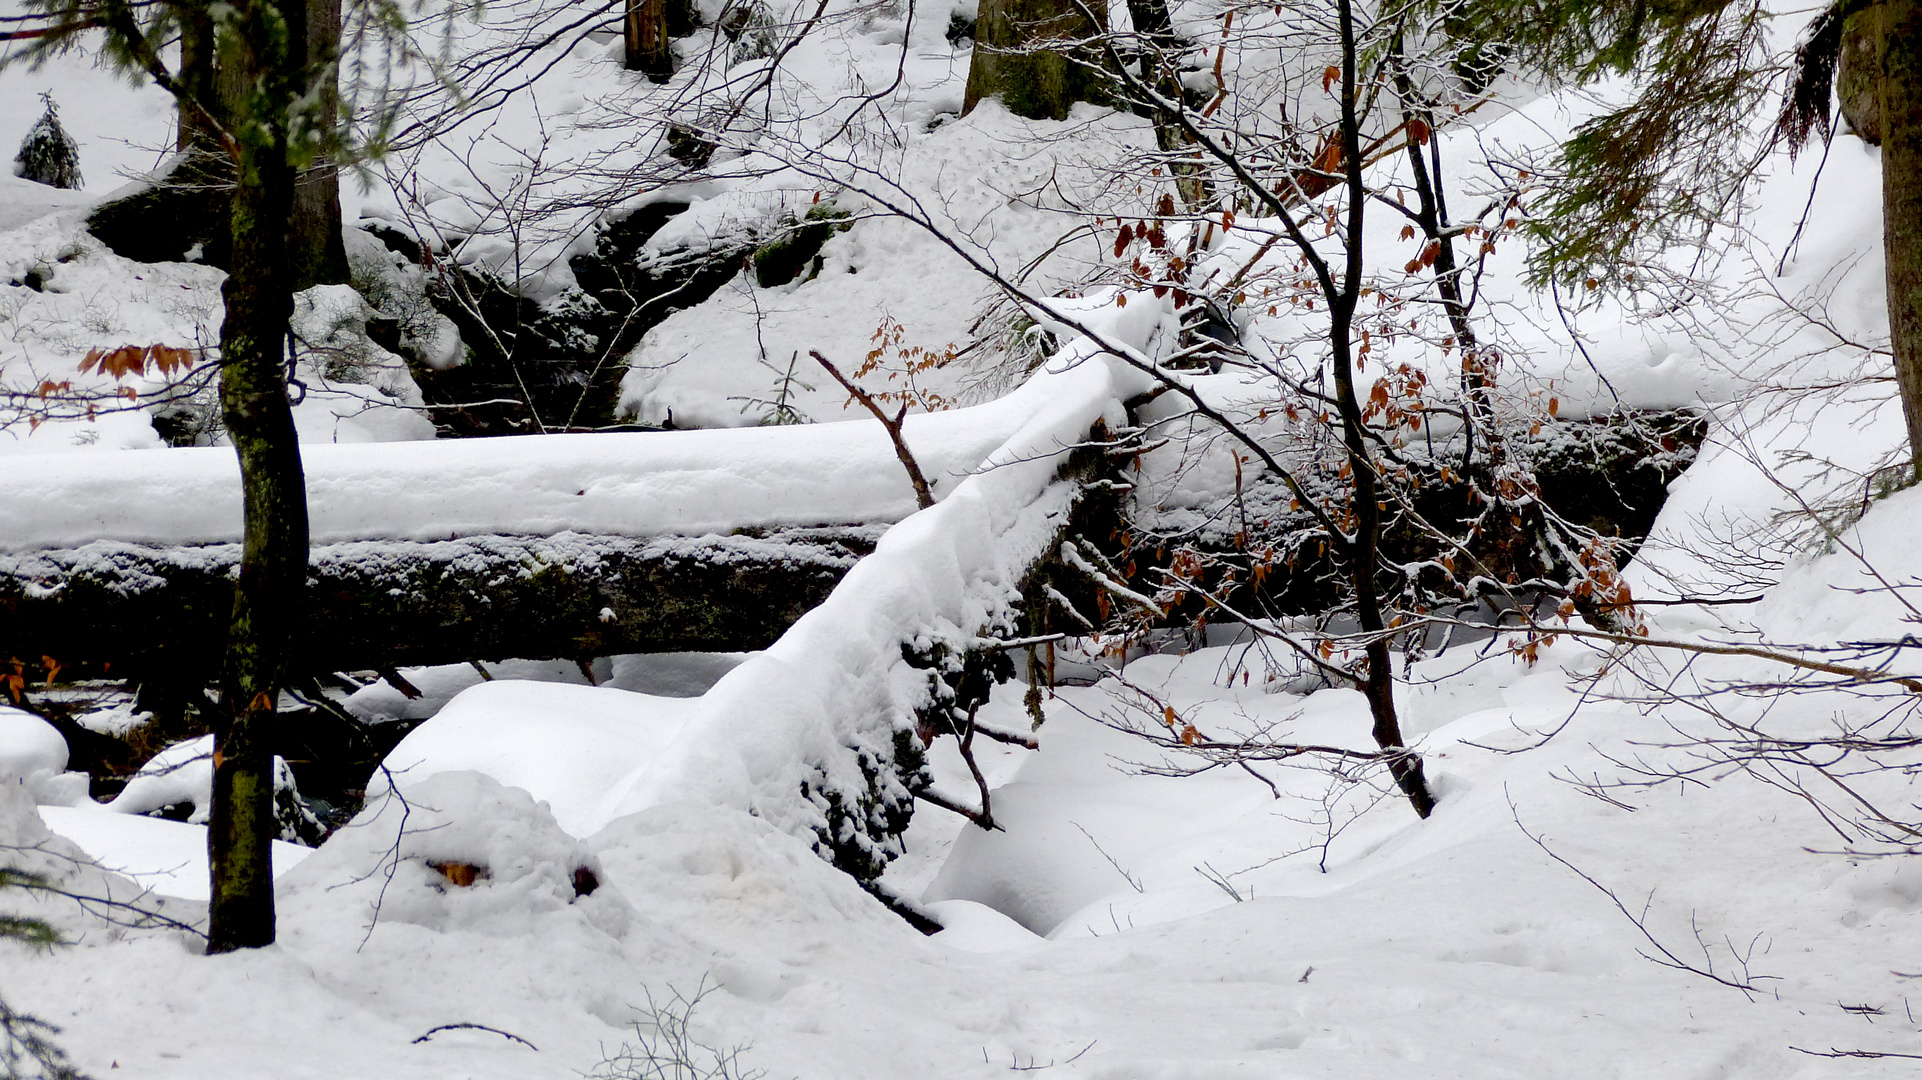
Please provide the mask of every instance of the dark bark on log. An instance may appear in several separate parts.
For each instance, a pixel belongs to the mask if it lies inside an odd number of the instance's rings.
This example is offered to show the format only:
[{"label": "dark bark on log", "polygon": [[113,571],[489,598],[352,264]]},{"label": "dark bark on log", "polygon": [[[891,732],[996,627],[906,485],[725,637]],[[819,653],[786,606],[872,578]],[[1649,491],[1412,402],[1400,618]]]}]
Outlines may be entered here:
[{"label": "dark bark on log", "polygon": [[[371,670],[483,659],[588,657],[631,652],[686,650],[736,651],[763,648],[826,595],[859,557],[872,550],[879,527],[783,530],[767,537],[635,538],[568,534],[547,538],[482,537],[436,542],[364,542],[316,547],[309,566],[301,622],[292,629],[292,663],[300,671]],[[216,668],[231,611],[238,544],[170,548],[101,542],[80,548],[0,558],[0,656],[53,657],[71,674],[194,680]]]}]

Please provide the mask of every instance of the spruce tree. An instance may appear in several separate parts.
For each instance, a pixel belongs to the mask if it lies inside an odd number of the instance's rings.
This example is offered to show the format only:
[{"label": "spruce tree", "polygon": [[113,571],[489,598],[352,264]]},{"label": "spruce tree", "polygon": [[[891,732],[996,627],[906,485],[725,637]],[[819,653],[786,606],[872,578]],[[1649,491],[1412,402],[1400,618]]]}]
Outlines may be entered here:
[{"label": "spruce tree", "polygon": [[43,92],[40,99],[46,104],[44,113],[22,141],[14,163],[15,174],[29,180],[61,189],[79,189],[83,182],[80,168],[77,144],[58,121],[56,106],[50,92]]},{"label": "spruce tree", "polygon": [[1794,153],[1815,132],[1831,137],[1831,92],[1850,35],[1861,66],[1846,91],[1859,105],[1873,104],[1882,150],[1884,237],[1891,353],[1908,435],[1913,477],[1922,482],[1922,0],[1830,0],[1791,57],[1783,55],[1766,33],[1772,10],[1765,0],[1430,0],[1461,40],[1513,67],[1577,84],[1634,72],[1639,92],[1624,106],[1582,124],[1563,149],[1562,172],[1529,227],[1541,244],[1531,262],[1535,280],[1580,288],[1640,288],[1654,276],[1654,258],[1670,246],[1704,242],[1725,218],[1758,164],[1748,119],[1766,106],[1786,70],[1788,91],[1773,138]]}]

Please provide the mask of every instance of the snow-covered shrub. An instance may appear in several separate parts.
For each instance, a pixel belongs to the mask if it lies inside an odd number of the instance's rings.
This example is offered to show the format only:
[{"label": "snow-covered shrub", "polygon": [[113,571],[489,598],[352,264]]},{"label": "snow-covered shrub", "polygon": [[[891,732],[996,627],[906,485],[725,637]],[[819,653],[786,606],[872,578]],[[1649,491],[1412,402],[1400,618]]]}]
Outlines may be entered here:
[{"label": "snow-covered shrub", "polygon": [[374,317],[368,324],[370,336],[378,341],[384,331],[377,328],[380,320],[393,320],[398,347],[384,346],[438,371],[459,364],[464,356],[458,328],[435,308],[427,293],[432,277],[425,267],[392,249],[364,229],[350,228],[344,233],[352,287],[368,303]]},{"label": "snow-covered shrub", "polygon": [[970,362],[971,372],[957,398],[964,403],[991,400],[1010,392],[1034,373],[1060,345],[1054,334],[1037,322],[1024,306],[1004,295],[996,294],[984,304],[970,331],[976,341],[988,343]]},{"label": "snow-covered shrub", "polygon": [[422,395],[404,360],[374,340],[370,327],[380,316],[353,287],[345,285],[319,285],[297,294],[290,328],[296,348],[296,422],[302,429],[303,441],[394,441],[434,438],[434,427],[424,414]]},{"label": "snow-covered shrub", "polygon": [[736,64],[772,57],[778,50],[780,43],[780,26],[765,5],[752,1],[733,5],[722,18],[720,24],[722,31],[734,45],[732,62]]},{"label": "snow-covered shrub", "polygon": [[77,144],[57,120],[57,108],[50,93],[43,93],[41,97],[46,107],[44,113],[23,139],[14,162],[14,175],[39,183],[62,189],[79,189],[83,182],[80,168]]}]

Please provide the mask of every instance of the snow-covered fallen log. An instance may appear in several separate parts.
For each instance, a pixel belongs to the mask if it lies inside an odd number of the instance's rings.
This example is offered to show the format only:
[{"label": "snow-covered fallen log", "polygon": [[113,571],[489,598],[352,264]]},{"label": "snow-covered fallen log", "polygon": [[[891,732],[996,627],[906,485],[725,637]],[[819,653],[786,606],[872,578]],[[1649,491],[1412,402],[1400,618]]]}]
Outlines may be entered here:
[{"label": "snow-covered fallen log", "polygon": [[[314,548],[301,656],[316,670],[465,661],[472,658],[585,656],[668,649],[748,650],[765,646],[823,597],[884,526],[914,511],[915,494],[880,424],[856,422],[788,427],[304,447]],[[1,477],[0,657],[52,658],[72,671],[105,663],[130,677],[162,668],[193,678],[218,653],[229,614],[241,519],[238,472],[231,449],[207,448],[52,455]],[[966,409],[907,418],[905,436],[938,498],[946,494],[1035,415],[1043,402],[1030,394]]]},{"label": "snow-covered fallen log", "polygon": [[[442,772],[474,769],[568,808],[568,829],[586,836],[617,817],[661,804],[690,802],[742,809],[792,834],[810,838],[822,855],[862,880],[873,879],[897,853],[919,789],[927,783],[916,720],[942,693],[929,669],[910,663],[906,654],[942,648],[954,656],[1011,627],[1024,580],[1054,556],[1092,477],[1067,468],[1098,423],[1117,429],[1128,420],[1123,403],[1149,389],[1144,377],[1080,340],[1003,402],[1028,412],[1029,420],[940,502],[894,525],[828,596],[769,648],[732,670],[702,697],[688,702],[589,687],[537,700],[502,682],[473,687],[408,736],[387,759],[388,770],[405,784]],[[1145,301],[1106,313],[1116,339],[1145,343],[1160,317]],[[577,694],[599,698],[591,710]]]},{"label": "snow-covered fallen log", "polygon": [[[306,607],[297,630],[296,654],[307,671],[350,670],[507,658],[583,658],[621,653],[678,650],[744,651],[765,647],[825,596],[861,555],[872,549],[879,527],[774,530],[763,536],[635,537],[562,533],[552,537],[475,537],[435,541],[359,541],[320,546],[311,553]],[[0,656],[51,657],[67,669],[140,679],[157,675],[194,682],[216,671],[231,609],[239,544],[170,547],[100,540],[77,548],[0,556]]]},{"label": "snow-covered fallen log", "polygon": [[[302,447],[314,544],[369,540],[439,540],[475,536],[540,536],[569,531],[622,536],[697,535],[789,526],[894,522],[915,510],[914,493],[881,426],[868,420],[819,425],[647,433],[585,434]],[[241,538],[240,488],[234,452],[221,447],[41,455],[0,476],[0,550],[23,551],[77,547],[100,539],[161,546],[230,543]],[[1032,418],[1034,405],[1025,400],[1005,399],[972,408],[908,417],[905,433],[938,499]]]}]

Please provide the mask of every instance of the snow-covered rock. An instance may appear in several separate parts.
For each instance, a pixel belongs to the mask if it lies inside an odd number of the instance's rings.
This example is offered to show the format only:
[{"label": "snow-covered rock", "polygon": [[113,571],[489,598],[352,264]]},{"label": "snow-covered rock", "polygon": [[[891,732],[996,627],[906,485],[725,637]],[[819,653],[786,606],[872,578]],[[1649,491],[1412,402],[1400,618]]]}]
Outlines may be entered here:
[{"label": "snow-covered rock", "polygon": [[86,774],[66,772],[69,750],[65,739],[53,726],[39,717],[9,706],[0,706],[0,783],[22,788],[34,801],[42,804],[66,806],[87,800],[89,780]]}]

